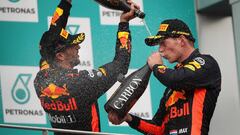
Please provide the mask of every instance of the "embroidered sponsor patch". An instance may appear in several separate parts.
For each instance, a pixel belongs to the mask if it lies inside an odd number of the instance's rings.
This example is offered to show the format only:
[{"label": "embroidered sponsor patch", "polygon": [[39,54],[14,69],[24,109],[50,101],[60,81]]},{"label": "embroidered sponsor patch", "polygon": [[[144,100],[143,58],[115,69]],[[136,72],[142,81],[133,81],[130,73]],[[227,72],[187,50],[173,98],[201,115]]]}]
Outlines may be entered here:
[{"label": "embroidered sponsor patch", "polygon": [[161,24],[159,30],[160,31],[167,31],[167,29],[169,25],[170,24]]},{"label": "embroidered sponsor patch", "polygon": [[48,69],[49,67],[49,65],[46,60],[42,62],[41,65],[41,70]]},{"label": "embroidered sponsor patch", "polygon": [[82,32],[81,34],[77,36],[77,38],[73,40],[72,44],[78,44],[82,42],[85,38],[85,36]]},{"label": "embroidered sponsor patch", "polygon": [[66,39],[68,38],[69,33],[64,29],[62,29],[60,35]]},{"label": "embroidered sponsor patch", "polygon": [[195,71],[196,70],[194,66],[189,64],[188,65],[184,65],[184,67],[189,69],[193,71]]},{"label": "embroidered sponsor patch", "polygon": [[63,11],[64,10],[58,7],[55,12],[52,18],[51,23],[52,25],[56,25],[56,21],[60,18],[61,15],[62,17]]},{"label": "embroidered sponsor patch", "polygon": [[169,135],[177,135],[177,130],[170,130],[169,133]]},{"label": "embroidered sponsor patch", "polygon": [[129,33],[130,32],[119,32],[118,35],[118,39],[119,39],[121,44],[120,48],[125,48],[127,51],[129,49],[128,45]]},{"label": "embroidered sponsor patch", "polygon": [[193,59],[196,61],[201,65],[205,65],[205,60],[204,59],[200,57],[197,57]]},{"label": "embroidered sponsor patch", "polygon": [[190,64],[197,68],[198,69],[202,68],[201,67],[201,64],[198,62],[194,60],[194,61],[188,63]]},{"label": "embroidered sponsor patch", "polygon": [[55,99],[59,97],[64,95],[69,96],[69,93],[67,89],[66,84],[63,85],[63,87],[60,87],[52,83],[50,83],[47,88],[46,88],[41,91],[42,95],[41,93],[40,97],[45,97],[45,96],[49,97],[53,99]]},{"label": "embroidered sponsor patch", "polygon": [[107,76],[107,73],[105,69],[103,68],[99,68],[99,71],[105,76]]}]

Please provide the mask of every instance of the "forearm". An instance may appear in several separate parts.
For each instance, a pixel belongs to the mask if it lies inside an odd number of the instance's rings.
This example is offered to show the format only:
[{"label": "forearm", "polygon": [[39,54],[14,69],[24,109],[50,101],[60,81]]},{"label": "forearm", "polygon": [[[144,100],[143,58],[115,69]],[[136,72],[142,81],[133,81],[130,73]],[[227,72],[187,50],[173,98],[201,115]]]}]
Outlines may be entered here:
[{"label": "forearm", "polygon": [[68,18],[70,14],[70,10],[72,6],[71,4],[71,0],[61,0],[55,11],[51,21],[50,30],[52,30],[53,28],[53,30],[65,28],[68,20]]},{"label": "forearm", "polygon": [[118,75],[121,74],[126,74],[128,70],[131,56],[131,37],[129,29],[129,23],[123,22],[121,23],[119,23],[119,27],[118,28],[116,44],[115,51],[115,56],[112,62],[106,64],[100,67],[101,68],[105,69],[108,74],[111,78],[112,79],[117,79]]},{"label": "forearm", "polygon": [[123,22],[119,23],[119,24],[117,36],[116,45],[115,56],[113,62],[115,61],[120,64],[119,66],[120,71],[122,74],[126,74],[128,70],[131,56],[131,47],[132,49],[131,40],[131,34],[129,28],[129,23],[127,22]]},{"label": "forearm", "polygon": [[155,122],[151,120],[145,120],[133,115],[131,115],[132,119],[131,121],[126,121],[129,125],[132,128],[142,133],[146,134],[148,133],[153,134],[157,134],[162,135],[164,132],[164,126],[159,125],[155,124]]}]

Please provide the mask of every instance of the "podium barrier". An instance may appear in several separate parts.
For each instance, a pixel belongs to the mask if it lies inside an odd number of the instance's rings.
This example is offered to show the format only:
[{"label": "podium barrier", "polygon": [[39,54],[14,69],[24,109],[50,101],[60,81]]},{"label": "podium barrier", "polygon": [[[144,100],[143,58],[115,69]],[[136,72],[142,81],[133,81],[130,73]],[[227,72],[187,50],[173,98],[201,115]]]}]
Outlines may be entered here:
[{"label": "podium barrier", "polygon": [[24,126],[16,125],[4,124],[0,124],[0,128],[11,128],[16,129],[29,130],[33,130],[42,131],[42,135],[48,135],[49,130],[51,132],[71,133],[72,134],[81,134],[96,135],[128,135],[126,134],[120,134],[112,133],[96,132],[85,131],[75,130],[62,129],[54,128],[48,128],[40,127]]}]

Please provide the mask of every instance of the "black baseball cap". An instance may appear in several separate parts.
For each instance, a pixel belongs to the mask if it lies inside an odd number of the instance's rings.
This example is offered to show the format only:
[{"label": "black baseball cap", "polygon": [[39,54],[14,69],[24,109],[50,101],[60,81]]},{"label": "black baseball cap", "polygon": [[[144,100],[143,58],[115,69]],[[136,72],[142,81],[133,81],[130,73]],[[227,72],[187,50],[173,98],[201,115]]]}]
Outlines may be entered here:
[{"label": "black baseball cap", "polygon": [[85,33],[81,33],[74,35],[69,34],[66,30],[62,28],[62,29],[55,30],[51,30],[44,32],[44,33],[41,38],[40,43],[40,53],[43,58],[49,61],[50,60],[52,60],[55,56],[56,53],[64,49],[65,48],[82,43],[84,41],[85,37]]},{"label": "black baseball cap", "polygon": [[153,46],[158,45],[158,43],[162,40],[163,40],[169,37],[180,37],[178,36],[183,35],[188,39],[194,42],[195,42],[195,39],[194,39],[192,34],[189,28],[186,23],[185,24],[182,20],[176,19],[168,19],[163,21],[162,21],[159,28],[158,33],[157,32],[156,36],[152,36],[148,37],[145,39],[145,43],[149,46]]}]

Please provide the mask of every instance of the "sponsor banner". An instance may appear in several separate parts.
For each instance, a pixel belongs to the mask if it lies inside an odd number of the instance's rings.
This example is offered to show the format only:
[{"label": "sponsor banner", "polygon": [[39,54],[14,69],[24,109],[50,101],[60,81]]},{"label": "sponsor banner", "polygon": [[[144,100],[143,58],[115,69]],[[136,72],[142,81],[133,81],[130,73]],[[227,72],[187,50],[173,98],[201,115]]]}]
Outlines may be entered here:
[{"label": "sponsor banner", "polygon": [[[93,63],[93,59],[92,44],[90,19],[88,18],[70,17],[68,19],[67,27],[66,25],[66,30],[72,35],[77,34],[83,32],[84,32],[86,36],[85,35],[85,39],[80,45],[81,49],[79,51],[80,64],[74,68],[81,69],[93,69],[94,65]],[[53,17],[48,17],[48,26],[50,26],[51,18]]]},{"label": "sponsor banner", "polygon": [[23,123],[30,124],[28,123],[39,124],[46,124],[46,115],[42,107],[41,106],[40,101],[37,96],[34,87],[33,82],[37,72],[40,69],[37,67],[30,67],[20,66],[22,67],[14,66],[0,66],[0,82],[2,97],[2,101],[4,121],[6,123]]},{"label": "sponsor banner", "polygon": [[[136,103],[131,109],[129,112],[130,113],[136,116],[140,117],[144,119],[151,119],[152,117],[152,107],[151,100],[150,85],[150,81],[144,93],[143,94]],[[107,100],[112,96],[115,91],[120,85],[121,84],[120,82],[116,82],[107,92],[106,94]],[[119,125],[113,125],[109,120],[109,126],[127,126],[129,125],[125,122]],[[127,74],[126,77],[130,74],[137,70],[138,69],[129,69]],[[143,106],[144,104],[144,108]]]},{"label": "sponsor banner", "polygon": [[[106,8],[100,5],[99,4],[100,19],[101,25],[118,25],[119,21],[119,18],[122,12],[123,11],[108,9],[110,8]],[[134,25],[144,25],[142,21],[143,20],[137,17],[129,22],[131,23],[129,24]],[[141,0],[134,0],[134,2],[138,4],[141,8],[141,11],[143,11],[143,1]]]},{"label": "sponsor banner", "polygon": [[0,3],[0,21],[8,21],[25,22],[38,22],[38,11],[37,0],[1,0]]}]

